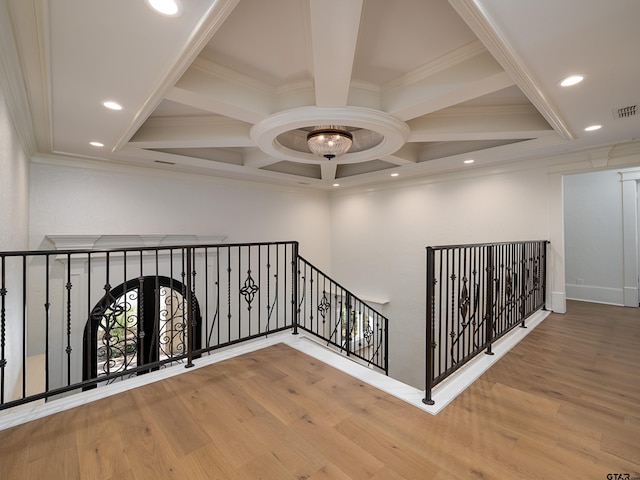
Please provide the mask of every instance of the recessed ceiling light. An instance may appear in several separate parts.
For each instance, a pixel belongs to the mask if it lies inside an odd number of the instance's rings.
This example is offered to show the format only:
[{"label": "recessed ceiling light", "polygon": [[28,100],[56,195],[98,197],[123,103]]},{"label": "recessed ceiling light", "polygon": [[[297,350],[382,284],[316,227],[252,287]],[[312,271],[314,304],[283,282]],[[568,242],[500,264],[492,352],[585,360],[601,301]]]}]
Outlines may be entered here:
[{"label": "recessed ceiling light", "polygon": [[335,183],[334,182],[333,187],[339,187],[340,184],[339,183]]},{"label": "recessed ceiling light", "polygon": [[103,104],[105,107],[113,110],[122,110],[123,107],[119,104],[117,102],[111,101],[107,101],[103,102]]},{"label": "recessed ceiling light", "polygon": [[467,164],[471,164],[474,163],[475,160],[473,159],[467,159],[466,161],[465,159],[463,163]]},{"label": "recessed ceiling light", "polygon": [[567,87],[575,85],[583,81],[585,77],[585,75],[580,74],[576,74],[567,77],[563,79],[559,82],[559,85],[563,87]]},{"label": "recessed ceiling light", "polygon": [[157,12],[163,15],[170,16],[179,16],[182,12],[182,6],[179,0],[146,0],[149,6]]},{"label": "recessed ceiling light", "polygon": [[91,141],[90,144],[91,145],[95,147],[104,147],[104,144],[100,142],[95,141]]},{"label": "recessed ceiling light", "polygon": [[399,175],[399,173],[393,173],[389,176],[394,177],[400,176]]},{"label": "recessed ceiling light", "polygon": [[599,130],[599,129],[603,127],[600,125],[592,125],[590,126],[585,128],[584,130],[588,132]]}]

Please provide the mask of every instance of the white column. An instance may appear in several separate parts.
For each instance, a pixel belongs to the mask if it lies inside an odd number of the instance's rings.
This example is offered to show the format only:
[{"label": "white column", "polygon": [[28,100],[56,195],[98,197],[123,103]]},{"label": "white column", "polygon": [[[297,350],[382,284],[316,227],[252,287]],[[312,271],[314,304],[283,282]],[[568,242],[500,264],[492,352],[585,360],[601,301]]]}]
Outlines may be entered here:
[{"label": "white column", "polygon": [[549,236],[550,244],[547,251],[548,257],[547,290],[547,308],[557,313],[566,313],[565,267],[564,224],[563,179],[562,175],[558,173],[549,173]]},{"label": "white column", "polygon": [[639,307],[639,282],[638,243],[638,222],[637,185],[640,180],[640,171],[633,172],[621,172],[623,207],[623,273],[624,279],[623,296],[624,306]]}]

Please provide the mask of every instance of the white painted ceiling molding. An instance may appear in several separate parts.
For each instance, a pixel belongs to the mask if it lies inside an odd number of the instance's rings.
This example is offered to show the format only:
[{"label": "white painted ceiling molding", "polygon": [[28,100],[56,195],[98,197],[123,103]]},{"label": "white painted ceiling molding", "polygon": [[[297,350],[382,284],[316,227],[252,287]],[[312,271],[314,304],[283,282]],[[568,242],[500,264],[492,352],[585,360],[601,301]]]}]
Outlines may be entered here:
[{"label": "white painted ceiling molding", "polygon": [[[592,2],[585,9],[581,0],[510,2],[502,0],[398,0],[390,3],[355,0],[190,0],[177,19],[156,15],[142,1],[112,2],[65,0],[0,0],[0,55],[20,56],[8,62],[0,57],[0,68],[13,74],[12,86],[0,85],[19,116],[14,122],[19,133],[33,128],[38,154],[102,161],[118,169],[126,165],[166,172],[254,182],[278,186],[332,191],[334,182],[345,188],[398,182],[389,174],[398,173],[401,179],[418,178],[535,159],[615,145],[607,167],[640,163],[640,157],[618,151],[618,145],[637,140],[640,129],[640,114],[616,116],[616,110],[631,111],[636,104],[640,63],[631,62],[640,39],[640,1]],[[344,157],[327,161],[312,157],[304,145],[304,131],[322,122],[368,131],[368,137]],[[559,88],[558,81],[572,73],[586,73],[586,81],[570,89]],[[108,98],[124,105],[120,112],[105,111],[101,103]],[[597,132],[584,132],[593,123],[603,125]],[[355,113],[359,108],[370,112],[369,118]],[[321,109],[334,109],[332,115],[321,116]],[[26,95],[15,91],[26,84]],[[462,162],[474,158],[473,168]]]},{"label": "white painted ceiling molding", "polygon": [[574,139],[575,135],[570,130],[556,108],[541,90],[529,69],[513,48],[508,39],[481,3],[475,0],[449,0],[449,2],[501,65],[515,80],[520,88],[558,133],[568,140]]},{"label": "white painted ceiling molding", "polygon": [[56,250],[73,250],[80,249],[84,250],[97,249],[117,249],[147,247],[162,247],[208,245],[215,245],[223,243],[228,235],[198,235],[176,234],[154,234],[122,235],[45,235],[52,242]]},{"label": "white painted ceiling molding", "polygon": [[330,161],[338,165],[362,162],[384,157],[393,154],[403,146],[409,135],[410,131],[407,124],[386,113],[377,110],[354,107],[334,108],[302,107],[297,109],[279,112],[256,124],[251,129],[251,137],[262,151],[275,158],[310,164],[326,164],[327,160],[312,154],[306,148],[306,138],[304,138],[303,147],[299,150],[295,150],[284,145],[278,140],[278,136],[294,130],[307,128],[311,129],[317,125],[340,125],[352,130],[348,127],[357,127],[352,133],[354,137],[354,144],[358,142],[358,136],[365,132],[373,132],[378,134],[382,137],[379,143],[357,152],[352,151]]}]

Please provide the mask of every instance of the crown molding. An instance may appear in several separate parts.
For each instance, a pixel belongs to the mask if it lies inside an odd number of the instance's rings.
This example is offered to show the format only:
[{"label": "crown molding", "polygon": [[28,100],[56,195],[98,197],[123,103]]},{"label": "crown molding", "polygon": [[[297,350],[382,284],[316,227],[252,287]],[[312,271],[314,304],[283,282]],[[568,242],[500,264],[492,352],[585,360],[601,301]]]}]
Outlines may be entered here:
[{"label": "crown molding", "polygon": [[[168,154],[163,156],[186,164],[197,169],[197,171],[177,171],[169,166],[157,165],[153,164],[153,158],[145,158],[145,151],[129,147],[125,147],[118,153],[119,159],[112,161],[107,161],[103,159],[83,157],[74,157],[69,155],[36,153],[31,160],[31,164],[55,167],[60,167],[113,174],[134,175],[146,178],[153,177],[173,181],[187,181],[215,185],[235,185],[239,187],[247,187],[262,190],[297,193],[304,193],[310,195],[324,195],[332,187],[321,180],[307,178],[288,174],[277,174],[273,172],[254,169],[254,178],[248,178],[245,169],[240,175],[236,175],[244,167],[229,164],[215,165],[210,161]],[[283,183],[283,175],[288,179]],[[214,167],[226,167],[226,170]],[[297,186],[291,183],[297,181]]]}]

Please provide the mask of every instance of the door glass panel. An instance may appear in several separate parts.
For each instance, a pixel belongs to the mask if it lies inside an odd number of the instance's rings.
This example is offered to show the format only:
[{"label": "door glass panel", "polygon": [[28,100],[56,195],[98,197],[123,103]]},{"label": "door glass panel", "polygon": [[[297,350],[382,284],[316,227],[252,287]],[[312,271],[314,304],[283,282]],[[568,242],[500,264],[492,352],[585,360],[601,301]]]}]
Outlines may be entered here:
[{"label": "door glass panel", "polygon": [[134,289],[117,298],[104,312],[98,324],[97,337],[97,346],[98,376],[117,372],[137,366],[137,359],[138,345],[137,341],[138,305],[138,289]]},{"label": "door glass panel", "polygon": [[186,336],[187,328],[186,324],[185,299],[181,293],[174,289],[164,286],[160,288],[160,306],[159,310],[160,332],[160,360],[183,354],[186,352]]}]

